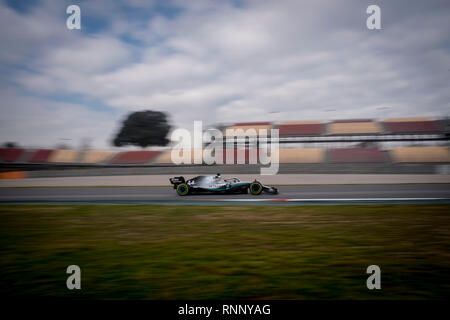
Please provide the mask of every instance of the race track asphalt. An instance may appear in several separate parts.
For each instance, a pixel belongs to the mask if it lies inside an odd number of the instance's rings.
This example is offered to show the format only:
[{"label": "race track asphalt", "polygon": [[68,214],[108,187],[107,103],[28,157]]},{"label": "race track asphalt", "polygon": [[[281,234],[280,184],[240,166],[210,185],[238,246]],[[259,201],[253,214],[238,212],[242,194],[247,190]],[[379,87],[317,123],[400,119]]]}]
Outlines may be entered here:
[{"label": "race track asphalt", "polygon": [[0,204],[23,203],[157,203],[180,204],[184,203],[195,204],[213,204],[222,202],[243,204],[268,203],[272,204],[285,202],[309,204],[313,203],[379,203],[403,202],[416,203],[427,202],[450,203],[450,184],[389,184],[385,185],[315,185],[293,186],[279,186],[279,195],[263,194],[258,196],[239,194],[212,194],[192,195],[181,197],[176,194],[175,190],[169,187],[72,187],[56,188],[52,187],[36,188],[0,188]]}]

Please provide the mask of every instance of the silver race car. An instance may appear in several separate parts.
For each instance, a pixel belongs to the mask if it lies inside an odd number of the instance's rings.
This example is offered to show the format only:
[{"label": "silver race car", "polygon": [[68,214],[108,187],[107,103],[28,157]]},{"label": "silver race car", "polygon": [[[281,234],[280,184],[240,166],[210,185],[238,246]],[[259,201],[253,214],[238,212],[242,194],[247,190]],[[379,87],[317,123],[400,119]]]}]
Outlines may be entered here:
[{"label": "silver race car", "polygon": [[278,192],[277,188],[264,185],[255,179],[253,182],[247,182],[241,181],[237,178],[223,179],[219,173],[215,175],[207,176],[198,176],[187,180],[182,176],[175,177],[169,179],[173,187],[177,191],[178,195],[183,196],[194,193],[237,193],[246,194],[249,192],[253,195],[260,195],[263,191],[272,194],[277,194]]}]

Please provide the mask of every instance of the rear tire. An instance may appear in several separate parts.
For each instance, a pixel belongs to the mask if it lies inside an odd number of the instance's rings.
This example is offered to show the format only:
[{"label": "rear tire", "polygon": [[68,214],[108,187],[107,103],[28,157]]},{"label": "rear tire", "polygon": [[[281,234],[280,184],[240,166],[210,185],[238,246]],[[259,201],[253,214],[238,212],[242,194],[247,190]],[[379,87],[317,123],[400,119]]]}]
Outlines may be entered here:
[{"label": "rear tire", "polygon": [[263,189],[263,188],[262,184],[257,181],[255,181],[249,186],[249,190],[252,195],[260,195],[262,193]]},{"label": "rear tire", "polygon": [[180,196],[184,196],[188,194],[189,192],[189,187],[184,183],[180,184],[179,184],[176,189],[177,190],[177,194]]}]

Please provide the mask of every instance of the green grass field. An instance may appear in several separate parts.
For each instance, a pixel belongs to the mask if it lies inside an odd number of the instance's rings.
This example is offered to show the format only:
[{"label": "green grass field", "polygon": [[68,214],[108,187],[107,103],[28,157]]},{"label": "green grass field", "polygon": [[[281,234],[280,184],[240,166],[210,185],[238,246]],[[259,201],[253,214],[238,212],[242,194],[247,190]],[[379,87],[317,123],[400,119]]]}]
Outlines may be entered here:
[{"label": "green grass field", "polygon": [[[0,248],[1,294],[11,296],[25,295],[93,299],[371,299],[441,299],[450,297],[450,205],[378,205],[356,206],[282,206],[252,207],[198,206],[89,205],[1,205],[0,210]],[[81,267],[81,290],[67,290],[66,285],[66,267],[74,264]],[[381,290],[368,290],[366,286],[366,267],[373,264],[381,267]]]}]

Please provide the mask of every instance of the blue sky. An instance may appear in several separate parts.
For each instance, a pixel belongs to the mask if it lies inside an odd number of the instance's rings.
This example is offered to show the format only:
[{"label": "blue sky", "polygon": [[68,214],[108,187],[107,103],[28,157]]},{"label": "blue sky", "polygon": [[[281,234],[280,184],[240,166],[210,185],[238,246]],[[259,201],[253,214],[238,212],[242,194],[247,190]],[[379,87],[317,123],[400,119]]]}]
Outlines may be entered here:
[{"label": "blue sky", "polygon": [[[54,146],[63,139],[76,148],[83,138],[90,138],[93,147],[106,149],[124,116],[135,110],[151,109],[167,112],[174,126],[191,127],[194,120],[203,120],[206,124],[243,121],[323,120],[349,118],[379,118],[413,116],[448,116],[450,108],[450,54],[449,49],[450,3],[444,0],[420,1],[338,1],[330,0],[302,1],[286,0],[276,1],[254,0],[231,1],[185,0],[126,0],[113,1],[103,0],[69,1],[47,0],[20,1],[2,0],[0,4],[0,91],[1,97],[0,142],[14,141],[26,146]],[[369,4],[379,4],[382,11],[382,30],[371,31],[366,28],[366,9]],[[67,18],[66,7],[75,3],[81,7],[81,30],[67,30],[65,23]]]}]

